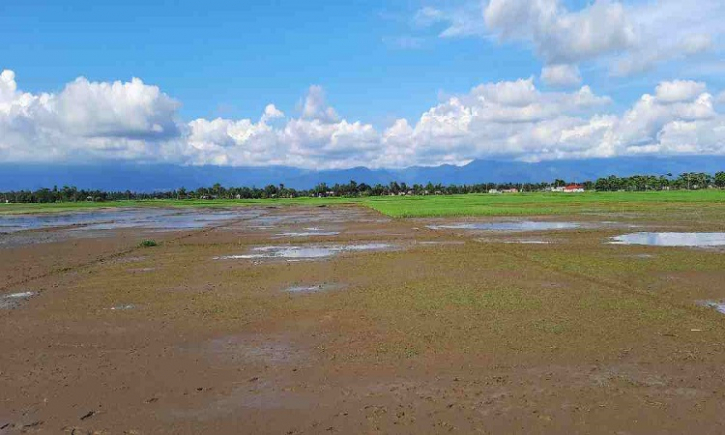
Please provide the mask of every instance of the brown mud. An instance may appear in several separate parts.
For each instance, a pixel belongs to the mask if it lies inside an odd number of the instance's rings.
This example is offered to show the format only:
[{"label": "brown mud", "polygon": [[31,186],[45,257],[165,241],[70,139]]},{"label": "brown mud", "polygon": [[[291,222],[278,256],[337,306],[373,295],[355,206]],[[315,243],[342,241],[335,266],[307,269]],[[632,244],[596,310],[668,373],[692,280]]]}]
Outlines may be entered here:
[{"label": "brown mud", "polygon": [[[699,221],[640,216],[574,216],[525,220],[581,222],[581,227],[517,233],[428,228],[461,223],[461,219],[389,219],[363,207],[341,206],[321,208],[299,206],[276,208],[247,208],[203,227],[160,232],[147,228],[90,229],[82,238],[75,235],[83,228],[47,228],[0,235],[0,296],[31,292],[0,311],[0,433],[146,434],[249,433],[721,433],[725,431],[725,316],[700,301],[725,299],[725,254],[718,250],[612,245],[609,238],[630,232],[632,224],[650,231],[721,231],[722,216],[705,216]],[[353,246],[387,244],[393,249],[338,249],[332,255],[295,261],[285,258],[217,258],[251,253],[268,246]],[[139,241],[152,238],[160,245],[142,249]],[[468,221],[496,222],[493,218]]]}]

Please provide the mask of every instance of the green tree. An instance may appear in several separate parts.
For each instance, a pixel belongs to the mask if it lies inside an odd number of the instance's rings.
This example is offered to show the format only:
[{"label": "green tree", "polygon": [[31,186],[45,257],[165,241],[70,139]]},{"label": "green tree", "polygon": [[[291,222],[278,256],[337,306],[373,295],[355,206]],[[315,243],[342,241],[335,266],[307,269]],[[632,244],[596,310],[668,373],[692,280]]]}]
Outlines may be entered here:
[{"label": "green tree", "polygon": [[725,171],[720,171],[715,174],[714,178],[714,182],[716,186],[721,188],[725,187]]}]

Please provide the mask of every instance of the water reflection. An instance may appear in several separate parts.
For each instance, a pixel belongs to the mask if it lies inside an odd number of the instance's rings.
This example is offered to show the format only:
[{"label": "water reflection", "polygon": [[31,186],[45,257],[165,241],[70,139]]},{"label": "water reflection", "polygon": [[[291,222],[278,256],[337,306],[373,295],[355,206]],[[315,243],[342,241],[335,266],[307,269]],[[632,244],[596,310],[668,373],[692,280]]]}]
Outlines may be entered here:
[{"label": "water reflection", "polygon": [[662,232],[658,233],[652,232],[639,232],[613,237],[611,243],[616,244],[658,246],[681,247],[696,247],[719,246],[725,246],[725,233],[698,233],[692,232],[688,233],[668,232]]},{"label": "water reflection", "polygon": [[573,222],[547,222],[525,221],[514,221],[510,222],[471,223],[448,224],[440,225],[431,225],[427,227],[434,230],[447,229],[455,229],[472,230],[491,231],[514,232],[539,231],[558,230],[575,229],[581,227],[581,224]]},{"label": "water reflection", "polygon": [[191,229],[203,228],[218,223],[237,218],[258,216],[259,212],[250,210],[241,210],[235,211],[225,210],[195,209],[182,211],[170,209],[148,209],[97,210],[85,212],[0,216],[0,233],[12,233],[21,231],[76,226],[80,230],[108,230],[134,228],[166,230]]},{"label": "water reflection", "polygon": [[252,253],[240,255],[231,255],[215,257],[214,259],[220,260],[233,259],[272,259],[276,258],[287,259],[312,259],[329,257],[344,252],[369,251],[391,249],[392,245],[384,243],[369,243],[368,244],[346,245],[310,246],[269,246],[257,247],[252,250]]}]

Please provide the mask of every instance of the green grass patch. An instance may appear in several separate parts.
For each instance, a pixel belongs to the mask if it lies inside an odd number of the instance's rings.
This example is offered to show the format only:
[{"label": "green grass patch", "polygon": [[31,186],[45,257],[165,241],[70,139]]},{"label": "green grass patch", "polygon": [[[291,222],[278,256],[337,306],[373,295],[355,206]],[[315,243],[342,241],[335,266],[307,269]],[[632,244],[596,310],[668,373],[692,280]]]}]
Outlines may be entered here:
[{"label": "green grass patch", "polygon": [[299,205],[322,206],[360,203],[363,198],[316,198],[304,197],[302,198],[264,199],[247,199],[185,200],[168,200],[164,199],[154,200],[130,200],[98,202],[34,203],[20,203],[0,204],[0,215],[27,214],[73,212],[80,212],[97,210],[107,208],[232,208],[256,205],[267,206],[284,206]]},{"label": "green grass patch", "polygon": [[218,199],[214,200],[137,200],[102,202],[56,203],[48,204],[0,204],[0,215],[87,211],[105,208],[142,208],[146,207],[173,208],[229,208],[249,206],[290,206],[295,205],[318,206],[357,204],[365,205],[385,215],[396,218],[419,217],[494,216],[515,216],[558,215],[588,213],[634,212],[645,213],[667,213],[694,206],[700,209],[725,209],[725,190],[703,190],[697,191],[639,192],[590,192],[578,194],[554,193],[529,193],[494,195],[490,194],[479,194],[432,196],[413,196],[346,198],[243,199],[239,200]]},{"label": "green grass patch", "polygon": [[139,246],[145,248],[154,247],[158,246],[158,243],[156,241],[152,240],[142,240],[144,241],[140,242]]},{"label": "green grass patch", "polygon": [[641,192],[592,192],[577,194],[555,193],[530,193],[497,195],[487,194],[478,194],[439,196],[383,197],[365,199],[364,204],[388,216],[397,218],[416,217],[495,216],[559,215],[585,213],[614,212],[662,212],[686,206],[711,207],[725,208],[725,191],[717,190],[697,191]]}]

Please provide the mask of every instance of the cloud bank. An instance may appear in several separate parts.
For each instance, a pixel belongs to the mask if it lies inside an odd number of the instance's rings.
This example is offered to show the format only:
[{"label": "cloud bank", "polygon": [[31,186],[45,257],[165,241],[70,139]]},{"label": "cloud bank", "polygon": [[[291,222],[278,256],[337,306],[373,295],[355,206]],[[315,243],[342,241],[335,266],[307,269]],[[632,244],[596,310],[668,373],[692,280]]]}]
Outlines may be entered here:
[{"label": "cloud bank", "polygon": [[[530,161],[634,155],[725,154],[725,116],[717,110],[725,98],[711,94],[705,83],[683,80],[662,82],[649,94],[642,95],[631,107],[619,114],[611,113],[611,98],[595,94],[587,85],[573,91],[555,92],[538,90],[532,78],[482,84],[461,95],[453,96],[426,110],[417,120],[398,119],[382,130],[364,122],[347,120],[328,105],[322,87],[311,86],[297,115],[289,116],[272,104],[266,106],[258,119],[196,119],[186,123],[178,114],[180,102],[136,77],[128,82],[93,82],[81,77],[68,84],[58,93],[32,94],[19,90],[14,73],[5,69],[0,76],[0,163],[129,161],[205,165],[257,166],[280,165],[320,169],[357,167],[396,168],[418,165],[463,164],[474,159],[496,158]],[[579,82],[577,73],[565,69],[550,72],[549,81]]]}]

